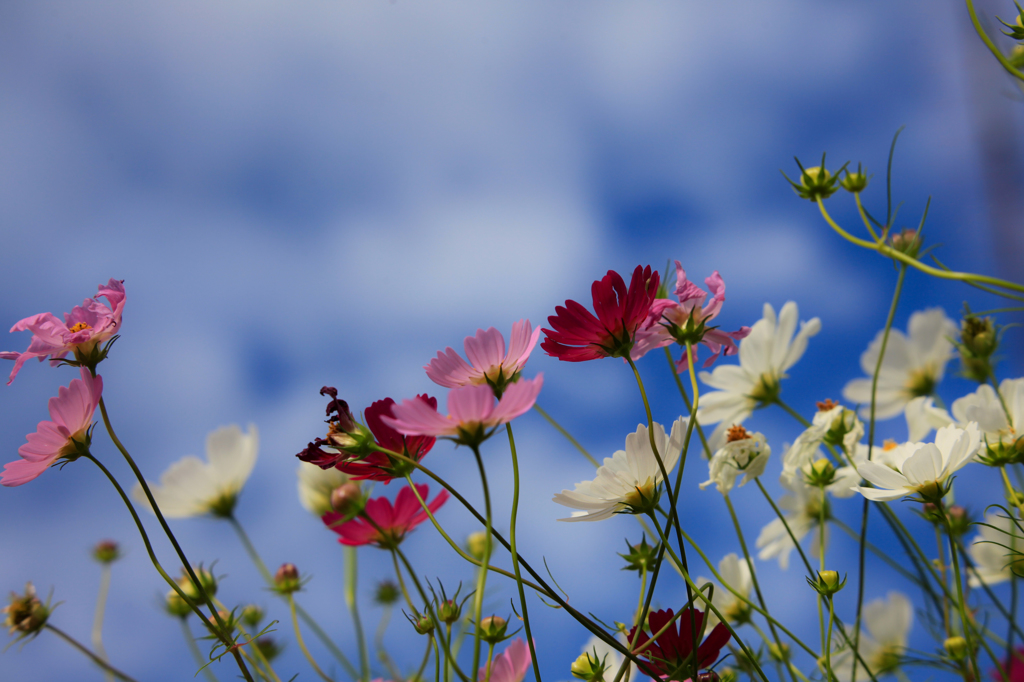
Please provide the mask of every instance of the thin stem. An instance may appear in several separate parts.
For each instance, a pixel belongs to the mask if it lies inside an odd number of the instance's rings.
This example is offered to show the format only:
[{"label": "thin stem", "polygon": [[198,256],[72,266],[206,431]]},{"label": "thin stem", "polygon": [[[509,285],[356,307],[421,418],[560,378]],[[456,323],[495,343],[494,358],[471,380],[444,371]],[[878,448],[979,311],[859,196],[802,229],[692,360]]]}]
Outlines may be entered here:
[{"label": "thin stem", "polygon": [[290,593],[288,597],[289,606],[292,622],[296,637],[296,641],[308,662],[321,679],[325,682],[334,682],[332,678],[325,674],[318,665],[306,646],[299,626],[294,599]]},{"label": "thin stem", "polygon": [[799,554],[804,564],[809,576],[814,576],[814,571],[798,540],[793,533],[785,517],[758,478],[754,478],[755,482],[765,498],[769,503],[776,515],[780,520]]},{"label": "thin stem", "polygon": [[179,618],[184,638],[191,654],[199,666],[208,682],[219,682],[210,665],[210,661],[206,660],[196,643],[194,635],[188,625],[186,618]]},{"label": "thin stem", "polygon": [[536,402],[533,407],[539,414],[573,445],[574,445],[581,454],[596,468],[600,465],[598,461],[592,457],[588,451],[565,429],[544,410]]},{"label": "thin stem", "polygon": [[360,666],[361,674],[360,679],[364,682],[370,682],[369,658],[366,640],[359,612],[357,600],[358,561],[357,548],[353,546],[344,546],[345,560],[345,586],[344,595],[346,604],[350,611],[355,629],[360,656]]},{"label": "thin stem", "polygon": [[826,675],[827,679],[834,679],[835,677],[831,667],[831,647],[832,633],[835,615],[834,612],[834,604],[831,594],[828,598],[829,615],[828,626],[828,630],[825,649],[825,661]]},{"label": "thin stem", "polygon": [[[489,490],[485,470],[478,446],[474,445],[472,448],[480,474],[485,506],[485,533],[484,553],[481,559],[483,565],[489,565],[492,548],[492,511]],[[479,570],[476,589],[474,596],[474,645],[471,672],[479,669],[481,646],[481,632],[480,625],[487,574],[487,570]]]},{"label": "thin stem", "polygon": [[[91,636],[93,648],[104,661],[110,661],[102,642],[102,633],[106,603],[109,592],[111,577],[111,567],[109,562],[102,562],[101,567],[101,575]],[[105,675],[109,681],[112,677],[112,673],[106,670]]]},{"label": "thin stem", "polygon": [[967,642],[967,647],[973,672],[973,680],[981,680],[980,671],[978,667],[976,651],[972,645],[973,629],[967,614],[963,593],[963,589],[958,554],[956,548],[956,542],[947,519],[946,529],[949,536],[950,552],[952,559],[957,592],[957,604],[961,621],[963,635]]},{"label": "thin stem", "polygon": [[201,584],[184,552],[166,521],[142,473],[129,453],[117,436],[112,426],[103,398],[101,396],[99,403],[102,417],[107,433],[132,470],[146,496],[149,503],[161,526],[172,545],[189,577],[200,594],[206,602],[216,623],[215,634],[225,645],[232,654],[243,675],[248,682],[254,682],[240,654],[237,649],[226,625],[205,590],[200,589]]},{"label": "thin stem", "polygon": [[775,404],[782,408],[802,425],[806,428],[810,427],[811,423],[798,412],[791,407],[780,398],[776,397],[771,401]]},{"label": "thin stem", "polygon": [[51,624],[47,623],[43,627],[52,632],[72,646],[88,657],[97,665],[105,671],[126,682],[136,682],[136,680],[112,666],[62,630]]},{"label": "thin stem", "polygon": [[510,446],[513,474],[513,496],[510,525],[510,539],[512,563],[521,604],[524,626],[527,641],[531,656],[536,682],[542,682],[530,624],[526,597],[518,559],[516,532],[517,514],[518,510],[520,481],[516,447],[510,422],[505,424]]},{"label": "thin stem", "polygon": [[[359,673],[340,649],[305,609],[296,600],[295,607],[298,615],[305,623],[319,640],[323,643],[334,657],[345,669],[352,678],[359,678]],[[273,577],[241,524],[232,514],[227,519],[239,538],[250,558],[256,566],[268,587],[274,588]],[[286,596],[272,590],[272,592],[283,600],[287,602]]]},{"label": "thin stem", "polygon": [[1003,54],[991,39],[983,28],[974,8],[972,0],[966,0],[966,5],[973,25],[979,36],[991,52],[1007,72],[1024,82],[1024,73],[1015,68]]}]

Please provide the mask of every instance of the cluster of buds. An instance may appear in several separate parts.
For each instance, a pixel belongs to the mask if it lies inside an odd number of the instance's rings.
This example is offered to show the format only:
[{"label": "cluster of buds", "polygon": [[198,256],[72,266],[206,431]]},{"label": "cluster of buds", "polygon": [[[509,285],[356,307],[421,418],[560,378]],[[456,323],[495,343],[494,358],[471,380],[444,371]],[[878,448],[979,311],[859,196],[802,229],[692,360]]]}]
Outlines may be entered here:
[{"label": "cluster of buds", "polygon": [[101,564],[108,565],[118,560],[121,556],[120,549],[118,543],[112,540],[103,540],[95,545],[92,551],[92,555],[95,560]]},{"label": "cluster of buds", "polygon": [[990,317],[981,318],[969,313],[962,319],[960,340],[955,343],[960,355],[963,376],[984,385],[994,374],[994,361],[992,356],[997,349],[999,344],[1000,328],[994,324]]},{"label": "cluster of buds", "polygon": [[17,633],[19,640],[36,635],[45,625],[52,610],[49,604],[49,598],[44,605],[38,598],[33,584],[30,582],[26,584],[24,595],[11,592],[9,604],[0,611],[5,614],[4,624],[11,636]]},{"label": "cluster of buds", "polygon": [[274,575],[274,590],[283,595],[289,595],[301,589],[302,583],[298,569],[293,563],[283,563]]},{"label": "cluster of buds", "polygon": [[[333,468],[339,461],[347,458],[362,459],[371,453],[375,444],[374,436],[367,427],[355,420],[346,401],[338,399],[337,388],[325,386],[320,389],[320,394],[331,397],[326,408],[328,431],[325,438],[317,438],[296,456],[301,460],[315,464],[325,469]],[[323,445],[332,450],[322,450]]]},{"label": "cluster of buds", "polygon": [[575,660],[570,669],[573,676],[586,682],[603,682],[603,675],[607,669],[606,660],[607,657],[598,657],[596,649],[592,652],[584,652]]},{"label": "cluster of buds", "polygon": [[618,554],[626,563],[622,570],[634,570],[639,572],[650,571],[654,566],[657,560],[660,544],[656,542],[653,546],[647,544],[645,535],[642,535],[641,543],[634,545],[627,544],[629,550],[627,554]]}]

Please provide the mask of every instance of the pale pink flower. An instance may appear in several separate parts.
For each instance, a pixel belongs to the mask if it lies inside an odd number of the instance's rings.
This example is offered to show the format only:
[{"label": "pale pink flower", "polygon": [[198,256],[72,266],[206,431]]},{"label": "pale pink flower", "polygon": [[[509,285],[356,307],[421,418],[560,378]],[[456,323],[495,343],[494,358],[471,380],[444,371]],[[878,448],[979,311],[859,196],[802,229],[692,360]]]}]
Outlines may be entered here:
[{"label": "pale pink flower", "polygon": [[486,430],[506,423],[528,411],[534,404],[543,384],[543,375],[539,374],[533,379],[523,379],[507,387],[500,400],[496,400],[491,388],[486,385],[472,385],[450,390],[447,399],[449,414],[444,416],[420,400],[406,400],[392,407],[393,417],[381,416],[382,421],[404,435],[443,436],[453,437],[462,442],[479,442],[486,437]]},{"label": "pale pink flower", "polygon": [[492,662],[489,678],[487,666],[481,667],[478,672],[477,682],[483,682],[488,679],[492,682],[522,682],[532,662],[532,658],[527,643],[522,638],[517,638],[507,647],[504,653],[495,657]]},{"label": "pale pink flower", "polygon": [[102,393],[102,380],[100,376],[93,377],[90,371],[83,366],[80,379],[73,380],[68,387],[60,387],[57,397],[50,398],[48,404],[51,420],[39,422],[36,432],[27,436],[27,443],[18,449],[22,459],[7,463],[0,477],[0,484],[10,487],[21,485],[36,478],[51,465],[61,458],[76,459],[89,444],[92,418]]},{"label": "pale pink flower", "polygon": [[424,367],[429,378],[436,383],[447,388],[457,388],[465,386],[487,384],[500,392],[509,384],[517,380],[520,371],[527,361],[539,338],[541,329],[532,330],[531,322],[524,319],[513,324],[510,340],[510,346],[507,352],[502,334],[493,327],[486,330],[478,329],[475,335],[466,337],[464,343],[465,353],[468,363],[451,347],[447,347],[444,352],[438,352],[437,357]]},{"label": "pale pink flower", "polygon": [[[100,285],[96,296],[85,300],[81,306],[74,307],[70,313],[65,313],[63,322],[51,313],[41,313],[21,320],[11,328],[10,332],[31,331],[33,335],[27,350],[21,353],[8,351],[0,353],[0,358],[14,360],[15,364],[7,384],[12,382],[24,363],[31,358],[37,358],[41,361],[49,357],[54,366],[71,351],[90,355],[99,344],[116,334],[120,326],[126,296],[122,280],[110,279],[106,285]],[[105,297],[110,306],[99,301],[99,297]]]},{"label": "pale pink flower", "polygon": [[[721,354],[734,355],[738,353],[736,341],[745,338],[751,330],[745,326],[734,332],[727,332],[706,325],[720,313],[725,297],[725,284],[717,270],[705,280],[712,299],[707,301],[708,293],[687,278],[685,271],[678,260],[675,261],[677,280],[675,292],[678,302],[667,299],[658,299],[653,302],[645,325],[637,332],[635,344],[631,352],[631,358],[635,361],[651,350],[677,343],[684,345],[688,340],[692,346],[702,342],[713,354],[705,361],[704,367],[710,366]],[[676,365],[679,372],[685,371],[688,363],[685,352]]]}]

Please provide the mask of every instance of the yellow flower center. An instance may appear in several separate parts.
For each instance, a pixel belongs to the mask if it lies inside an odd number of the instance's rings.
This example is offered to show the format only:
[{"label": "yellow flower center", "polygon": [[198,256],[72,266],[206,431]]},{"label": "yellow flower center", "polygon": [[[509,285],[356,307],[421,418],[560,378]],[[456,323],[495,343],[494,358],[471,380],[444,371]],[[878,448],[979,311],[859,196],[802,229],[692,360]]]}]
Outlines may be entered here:
[{"label": "yellow flower center", "polygon": [[883,443],[882,451],[890,451],[897,448],[898,444],[894,440],[890,439],[886,439]]},{"label": "yellow flower center", "polygon": [[904,388],[907,393],[914,397],[926,396],[931,395],[934,391],[937,383],[936,379],[937,369],[930,363],[925,366],[910,372]]},{"label": "yellow flower center", "polygon": [[73,333],[76,333],[83,330],[92,328],[92,326],[84,322],[78,322],[68,329]]}]

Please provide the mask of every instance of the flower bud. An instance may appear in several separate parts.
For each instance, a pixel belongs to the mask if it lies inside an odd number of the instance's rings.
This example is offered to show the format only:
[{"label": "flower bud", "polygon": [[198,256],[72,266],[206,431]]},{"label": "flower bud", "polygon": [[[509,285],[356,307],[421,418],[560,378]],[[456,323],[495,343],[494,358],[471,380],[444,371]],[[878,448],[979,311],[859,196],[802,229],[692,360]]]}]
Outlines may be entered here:
[{"label": "flower bud", "polygon": [[24,594],[20,596],[12,591],[9,604],[0,611],[6,614],[4,624],[8,629],[9,634],[14,635],[17,631],[19,639],[35,635],[44,627],[52,610],[48,603],[44,605],[38,598],[33,584],[29,581],[26,585]]},{"label": "flower bud", "polygon": [[1024,44],[1019,44],[1013,47],[1008,57],[1008,60],[1013,67],[1019,70],[1019,69],[1024,68]]},{"label": "flower bud", "polygon": [[726,667],[721,669],[719,673],[719,677],[721,682],[738,682],[739,677],[737,672],[732,668]]},{"label": "flower bud", "polygon": [[868,177],[861,169],[859,163],[857,171],[852,173],[847,171],[840,184],[844,189],[852,193],[858,193],[863,191],[866,187],[868,183]]},{"label": "flower bud", "polygon": [[993,365],[991,357],[998,347],[999,333],[991,318],[979,318],[975,316],[969,315],[962,320],[960,340],[956,345],[960,355],[963,376],[982,384],[986,383],[993,374]]},{"label": "flower bud", "polygon": [[240,619],[247,627],[256,628],[262,620],[264,616],[264,611],[258,606],[254,604],[251,604],[246,606],[242,609]]},{"label": "flower bud", "polygon": [[353,481],[348,481],[331,492],[330,501],[333,510],[342,514],[348,519],[354,518],[362,511],[365,505],[365,500],[360,485]]},{"label": "flower bud", "polygon": [[603,674],[605,670],[604,662],[597,656],[596,651],[593,654],[585,652],[580,655],[572,664],[570,670],[572,675],[577,678],[589,682],[597,682],[603,679]]},{"label": "flower bud", "polygon": [[178,592],[172,589],[167,594],[165,600],[165,609],[171,615],[178,618],[187,618],[192,613],[192,609],[188,603],[178,594]]},{"label": "flower bud", "polygon": [[112,540],[103,540],[95,545],[92,551],[92,555],[95,560],[102,564],[110,564],[119,559],[121,556],[118,543]]},{"label": "flower bud", "polygon": [[642,535],[641,543],[631,546],[627,545],[630,551],[626,554],[619,554],[619,556],[625,560],[626,564],[622,570],[635,570],[639,572],[652,569],[657,559],[659,543],[655,543],[653,546],[647,544],[645,535]]},{"label": "flower bud", "polygon": [[775,643],[770,643],[768,646],[768,651],[770,656],[773,661],[784,662],[788,660],[791,654],[789,644],[782,643],[781,647]]},{"label": "flower bud", "polygon": [[374,595],[374,601],[381,605],[391,605],[395,603],[401,598],[401,594],[397,585],[393,581],[386,580],[378,583]]},{"label": "flower bud", "polygon": [[423,635],[430,634],[434,629],[434,622],[428,615],[424,614],[413,622],[416,633]]},{"label": "flower bud", "polygon": [[462,613],[461,605],[454,600],[446,600],[441,603],[437,609],[439,619],[443,622],[450,625],[458,621]]},{"label": "flower bud", "polygon": [[925,502],[922,506],[921,515],[928,521],[934,524],[939,524],[943,523],[943,516],[941,507],[931,502]]},{"label": "flower bud", "polygon": [[202,602],[206,601],[207,597],[212,598],[216,593],[218,588],[217,581],[213,574],[201,565],[192,570],[199,582],[198,586],[194,584],[187,572],[183,570],[182,576],[178,581],[179,585],[184,593],[192,600],[198,602]]},{"label": "flower bud", "polygon": [[954,636],[946,639],[943,645],[945,651],[950,658],[957,661],[963,660],[968,655],[968,648],[966,639],[961,636]]},{"label": "flower bud", "polygon": [[831,570],[823,570],[818,572],[817,579],[808,578],[808,582],[817,592],[823,596],[830,596],[841,590],[845,585],[846,581],[845,577],[841,580],[837,571]]},{"label": "flower bud", "polygon": [[283,646],[279,644],[271,637],[265,636],[255,640],[255,646],[265,659],[269,662],[276,658],[282,652]]},{"label": "flower bud", "polygon": [[466,542],[466,547],[469,554],[479,560],[483,560],[486,549],[487,536],[485,531],[478,531],[468,535]]},{"label": "flower bud", "polygon": [[971,525],[971,520],[966,509],[959,505],[952,505],[947,510],[947,517],[950,531],[954,537],[959,537],[967,533]]},{"label": "flower bud", "polygon": [[835,468],[831,461],[826,458],[820,458],[814,461],[806,472],[807,483],[812,486],[820,487],[824,488],[834,482],[835,476]]},{"label": "flower bud", "polygon": [[697,682],[720,682],[721,678],[714,670],[708,670],[698,674],[696,678]]},{"label": "flower bud", "polygon": [[282,594],[290,594],[297,591],[301,588],[301,583],[298,569],[294,564],[288,563],[283,563],[274,576],[275,590]]},{"label": "flower bud", "polygon": [[507,621],[503,618],[496,616],[491,616],[482,619],[479,624],[478,628],[482,639],[490,644],[496,644],[504,640],[507,627]]},{"label": "flower bud", "polygon": [[837,191],[837,177],[833,177],[831,173],[822,166],[816,166],[803,169],[800,178],[800,184],[794,187],[800,197],[813,201],[828,198]]},{"label": "flower bud", "polygon": [[892,235],[890,239],[890,244],[893,249],[915,259],[922,245],[922,237],[918,230],[910,228],[905,229]]}]

